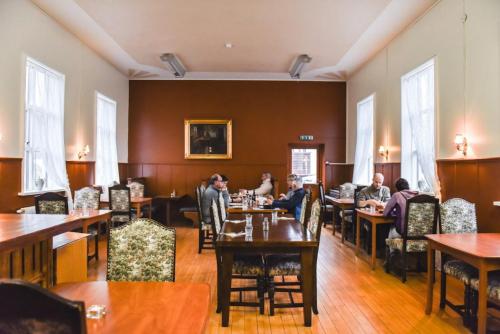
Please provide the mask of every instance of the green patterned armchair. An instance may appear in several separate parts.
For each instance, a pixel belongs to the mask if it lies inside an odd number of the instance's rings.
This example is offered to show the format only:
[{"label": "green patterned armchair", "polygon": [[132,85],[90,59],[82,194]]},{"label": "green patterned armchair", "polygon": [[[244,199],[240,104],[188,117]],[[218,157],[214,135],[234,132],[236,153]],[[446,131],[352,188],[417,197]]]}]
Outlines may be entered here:
[{"label": "green patterned armchair", "polygon": [[301,205],[300,219],[299,219],[301,224],[304,226],[305,226],[306,216],[307,212],[308,198],[307,194],[305,195],[304,196]]},{"label": "green patterned armchair", "polygon": [[48,192],[37,196],[35,196],[35,210],[37,214],[68,214],[68,199],[64,196],[57,193]]},{"label": "green patterned armchair", "polygon": [[[401,238],[394,238],[386,239],[386,272],[389,272],[391,267],[390,258],[390,249],[397,249],[401,254],[400,268],[401,270],[401,277],[403,284],[406,280],[407,264],[407,256],[409,252],[418,254],[427,252],[427,241],[425,237],[426,234],[435,234],[437,229],[437,221],[439,213],[439,200],[433,196],[427,195],[418,195],[406,201],[406,215],[404,221],[403,234]],[[418,258],[418,269],[420,269],[420,258]]]},{"label": "green patterned armchair", "polygon": [[[300,277],[301,267],[301,263],[300,254],[271,254],[266,257],[265,265],[266,271],[266,278],[268,282],[268,291],[270,303],[270,315],[274,315],[274,309],[277,307],[299,307],[303,304],[294,302],[292,298],[288,304],[276,304],[274,299],[275,291],[286,292],[290,294],[294,292],[301,292],[301,289],[294,288],[292,282],[276,282],[273,277],[280,276],[295,276]],[[324,211],[319,199],[316,199],[311,206],[309,219],[304,228],[313,235],[316,240],[320,241],[323,218]],[[317,302],[316,275],[316,269],[318,249],[315,249],[314,262],[314,270],[313,312],[318,315]],[[301,286],[300,281],[295,284]]]},{"label": "green patterned armchair", "polygon": [[130,190],[130,194],[131,198],[140,198],[144,197],[144,185],[138,182],[131,182],[128,186]]},{"label": "green patterned armchair", "polygon": [[[489,272],[488,276],[487,297],[494,302],[490,305],[497,309],[498,309],[500,304],[500,271],[493,271]],[[477,320],[478,298],[479,278],[472,278],[470,283],[471,287],[471,316],[472,318],[470,322],[473,328],[476,327],[472,322],[478,321]]]},{"label": "green patterned armchair", "polygon": [[[471,280],[478,277],[478,272],[476,268],[462,261],[453,259],[442,252],[441,259],[441,282],[440,307],[443,308],[447,305],[462,316],[464,325],[469,325],[471,318]],[[475,204],[459,198],[454,198],[445,202],[440,205],[440,225],[441,233],[452,233],[456,234],[463,233],[477,233],[477,226]],[[464,305],[455,305],[446,299],[446,279],[447,275],[454,277],[464,283]]]},{"label": "green patterned armchair", "polygon": [[100,195],[99,191],[93,188],[89,187],[85,187],[81,189],[76,191],[75,190],[74,205],[74,209],[81,209],[86,208],[95,210],[99,210],[100,199]]},{"label": "green patterned armchair", "polygon": [[163,226],[151,219],[142,218],[132,220],[128,223],[116,228],[111,228],[109,232],[108,243],[108,253],[107,280],[112,281],[175,281],[176,232],[174,228]]},{"label": "green patterned armchair", "polygon": [[108,188],[109,196],[109,204],[112,211],[111,225],[114,226],[123,223],[125,223],[131,220],[131,202],[130,189],[126,186],[125,186],[119,184]]}]

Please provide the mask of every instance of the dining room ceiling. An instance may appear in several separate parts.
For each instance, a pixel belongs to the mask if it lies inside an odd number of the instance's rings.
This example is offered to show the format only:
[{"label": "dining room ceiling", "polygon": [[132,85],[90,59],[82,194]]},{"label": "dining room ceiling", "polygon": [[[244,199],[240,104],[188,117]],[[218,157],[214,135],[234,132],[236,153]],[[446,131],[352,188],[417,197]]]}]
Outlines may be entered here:
[{"label": "dining room ceiling", "polygon": [[31,0],[38,6],[131,79],[174,79],[173,75],[162,64],[159,57],[164,53],[175,53],[187,69],[186,79],[218,79],[289,80],[288,71],[295,58],[302,53],[312,57],[301,78],[305,80],[344,80],[437,1],[435,0],[264,0],[245,1],[239,0],[66,0]]}]

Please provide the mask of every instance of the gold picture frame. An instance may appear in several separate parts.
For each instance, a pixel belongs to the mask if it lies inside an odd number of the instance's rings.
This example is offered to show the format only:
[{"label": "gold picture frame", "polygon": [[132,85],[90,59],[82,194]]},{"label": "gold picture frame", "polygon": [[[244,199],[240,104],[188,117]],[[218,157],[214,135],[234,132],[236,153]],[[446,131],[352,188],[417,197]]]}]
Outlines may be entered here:
[{"label": "gold picture frame", "polygon": [[185,159],[232,159],[232,120],[188,119],[184,120],[185,136]]}]

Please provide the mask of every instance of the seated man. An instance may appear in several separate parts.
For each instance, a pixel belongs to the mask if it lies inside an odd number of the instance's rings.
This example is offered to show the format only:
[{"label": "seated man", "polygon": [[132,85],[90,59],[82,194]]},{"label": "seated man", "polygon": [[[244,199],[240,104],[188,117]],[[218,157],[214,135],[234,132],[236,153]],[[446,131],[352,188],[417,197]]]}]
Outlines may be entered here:
[{"label": "seated man", "polygon": [[383,186],[384,178],[383,174],[379,173],[375,173],[373,177],[371,185],[362,189],[358,195],[358,207],[372,206],[376,207],[381,205],[389,200],[390,196],[390,190],[387,186]]},{"label": "seated man", "polygon": [[[386,204],[384,210],[384,216],[391,216],[396,218],[394,224],[391,228],[389,232],[388,239],[396,238],[401,238],[402,231],[405,217],[406,209],[406,204],[407,200],[419,194],[415,191],[409,190],[409,184],[407,180],[403,178],[399,178],[396,182],[395,186],[397,190]],[[391,253],[394,251],[391,249]]]},{"label": "seated man", "polygon": [[250,190],[251,193],[260,196],[270,195],[272,193],[273,187],[272,181],[272,177],[271,173],[267,172],[264,172],[261,177],[262,183],[259,187],[253,190]]},{"label": "seated man", "polygon": [[227,177],[227,176],[221,174],[222,182],[222,191],[221,189],[223,200],[224,198],[224,204],[227,209],[231,200],[230,196],[227,186],[229,180]]},{"label": "seated man", "polygon": [[211,223],[210,212],[210,208],[212,204],[212,200],[214,199],[217,201],[219,197],[223,187],[223,183],[222,178],[219,174],[215,174],[210,177],[209,181],[209,185],[203,194],[201,202],[202,218],[205,223]]},{"label": "seated man", "polygon": [[279,195],[279,199],[282,200],[289,200],[293,194],[292,184],[293,182],[297,177],[297,175],[295,174],[290,174],[287,178],[287,186],[288,191],[286,194],[282,193]]},{"label": "seated man", "polygon": [[[295,174],[293,179],[292,184],[293,195],[287,200],[274,200],[271,198],[267,199],[267,204],[271,204],[273,208],[282,208],[287,209],[289,213],[293,214],[296,219],[299,220],[301,212],[301,206],[303,198],[305,195],[305,191],[302,186],[302,181],[300,177]],[[289,176],[290,179],[293,174]]]}]

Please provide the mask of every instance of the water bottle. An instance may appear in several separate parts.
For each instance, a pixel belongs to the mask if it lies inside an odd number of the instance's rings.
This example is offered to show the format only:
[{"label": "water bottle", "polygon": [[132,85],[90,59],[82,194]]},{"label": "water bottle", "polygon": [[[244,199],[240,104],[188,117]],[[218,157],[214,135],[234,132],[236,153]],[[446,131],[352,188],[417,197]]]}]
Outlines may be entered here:
[{"label": "water bottle", "polygon": [[265,217],[263,221],[263,231],[269,231],[269,222],[267,217]]}]

